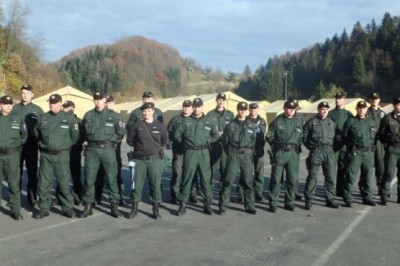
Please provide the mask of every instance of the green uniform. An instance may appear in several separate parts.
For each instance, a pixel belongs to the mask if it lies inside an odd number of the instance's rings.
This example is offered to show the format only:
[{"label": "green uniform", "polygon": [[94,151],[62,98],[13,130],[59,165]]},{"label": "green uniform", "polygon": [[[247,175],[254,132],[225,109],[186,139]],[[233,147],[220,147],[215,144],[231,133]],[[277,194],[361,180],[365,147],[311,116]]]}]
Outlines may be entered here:
[{"label": "green uniform", "polygon": [[225,211],[230,200],[231,186],[235,180],[239,169],[241,173],[241,182],[244,188],[244,205],[246,210],[254,210],[254,178],[252,174],[253,166],[253,155],[256,136],[255,129],[255,124],[247,118],[243,121],[241,121],[236,118],[225,127],[222,141],[224,146],[224,148],[228,155],[227,160],[225,177],[221,191],[219,204],[221,211]]},{"label": "green uniform", "polygon": [[[255,196],[259,198],[263,198],[264,182],[264,170],[265,162],[264,153],[266,126],[267,128],[266,120],[259,116],[257,118],[253,119],[248,116],[248,120],[254,123],[255,127],[256,138],[254,152],[253,156],[254,178],[254,192]],[[239,197],[243,197],[243,184],[239,181],[238,187],[238,191]]]},{"label": "green uniform", "polygon": [[5,116],[0,112],[0,202],[2,198],[2,183],[4,179],[8,184],[10,198],[9,199],[9,206],[14,214],[19,214],[21,207],[21,195],[19,183],[20,181],[20,170],[19,166],[20,162],[20,148],[27,139],[26,125],[23,118],[15,113],[11,113]]},{"label": "green uniform", "polygon": [[324,186],[326,202],[333,202],[335,195],[335,184],[334,180],[335,162],[335,158],[332,146],[335,133],[335,124],[330,118],[322,119],[318,115],[308,121],[307,121],[303,128],[303,142],[306,148],[310,150],[307,160],[307,166],[309,173],[307,177],[304,194],[306,201],[312,201],[317,185],[317,180],[319,168],[321,165],[325,179]]},{"label": "green uniform", "polygon": [[302,120],[298,115],[288,119],[284,114],[280,114],[270,125],[266,137],[266,141],[271,145],[273,160],[273,164],[269,189],[269,196],[270,206],[274,207],[278,204],[282,175],[284,169],[286,173],[286,189],[285,206],[293,207],[294,203],[296,186],[298,181],[299,165],[299,154],[301,150],[301,145],[303,134],[303,125]]},{"label": "green uniform", "polygon": [[372,172],[372,168],[374,161],[374,149],[376,133],[377,129],[373,120],[369,115],[362,119],[357,116],[348,119],[344,124],[342,134],[347,147],[347,160],[349,160],[348,167],[346,174],[346,180],[344,190],[344,201],[351,204],[353,197],[352,195],[354,182],[358,177],[359,170],[361,169],[360,184],[360,191],[364,203],[372,201],[371,182]]},{"label": "green uniform", "polygon": [[[385,155],[384,146],[380,140],[377,140],[376,143],[374,155],[374,161],[375,171],[376,183],[378,187],[379,188],[382,181],[384,170],[384,157]],[[385,115],[384,111],[382,111],[378,106],[378,109],[376,110],[370,107],[368,108],[368,112],[367,114],[372,117],[375,123],[376,130],[377,129],[379,129],[380,123],[382,119]]]},{"label": "green uniform", "polygon": [[[38,171],[38,142],[37,138],[33,135],[33,129],[37,122],[40,115],[44,113],[42,109],[37,105],[33,103],[29,103],[25,105],[21,101],[21,103],[14,105],[12,113],[18,114],[24,119],[27,127],[28,136],[27,140],[22,147],[20,162],[20,174],[23,175],[23,166],[25,161],[26,170],[28,179],[27,186],[27,196],[28,202],[32,205],[36,204],[38,181],[37,173]],[[21,187],[22,179],[21,177],[20,184],[20,189]]]},{"label": "green uniform", "polygon": [[147,177],[149,181],[150,201],[154,204],[160,204],[162,201],[161,189],[162,157],[163,155],[161,147],[166,145],[168,134],[166,127],[160,121],[154,120],[151,124],[142,120],[137,122],[128,130],[127,143],[134,148],[133,153],[133,157],[135,164],[135,170],[131,195],[131,200],[133,204],[142,201],[142,191],[144,183]]},{"label": "green uniform", "polygon": [[51,193],[53,174],[55,174],[59,190],[59,198],[61,202],[63,213],[73,209],[73,199],[70,188],[70,175],[69,164],[70,156],[69,152],[71,147],[79,138],[79,130],[77,121],[73,114],[60,111],[56,114],[50,112],[40,115],[38,122],[34,128],[34,133],[37,137],[39,141],[40,159],[39,184],[39,207],[41,211],[49,211],[51,204],[52,193]]},{"label": "green uniform", "polygon": [[[143,111],[138,107],[132,111],[128,119],[126,126],[127,131],[129,131],[130,127],[133,126],[134,123],[140,120],[143,120]],[[154,114],[153,118],[163,123],[163,115],[160,109],[156,108],[154,108]]]},{"label": "green uniform", "polygon": [[196,118],[193,114],[186,118],[184,123],[181,124],[175,131],[173,137],[178,143],[182,143],[184,151],[182,182],[178,196],[178,200],[183,203],[187,203],[188,201],[194,175],[197,173],[200,178],[202,191],[205,202],[211,202],[212,198],[211,182],[211,172],[209,146],[212,139],[218,136],[218,132],[215,125],[209,117],[204,116],[204,113],[200,118]]},{"label": "green uniform", "polygon": [[336,195],[343,196],[344,192],[344,186],[346,170],[346,163],[345,159],[346,153],[346,147],[342,136],[342,132],[343,126],[345,122],[348,118],[353,117],[352,113],[349,110],[336,108],[329,111],[328,117],[334,122],[336,126],[336,130],[333,145],[333,149],[335,153],[336,175]]},{"label": "green uniform", "polygon": [[[182,178],[183,160],[184,156],[183,149],[183,143],[179,143],[175,140],[173,138],[175,130],[183,123],[184,123],[185,117],[182,113],[172,118],[168,124],[167,128],[169,135],[170,139],[172,142],[172,151],[173,155],[172,160],[172,174],[170,184],[170,193],[172,201],[176,201],[179,192],[179,188],[182,182]],[[192,182],[194,183],[192,187],[191,194],[194,197],[196,197],[196,182]]]},{"label": "green uniform", "polygon": [[117,175],[118,171],[115,150],[116,143],[121,141],[125,132],[121,117],[118,113],[107,108],[102,109],[104,110],[99,111],[95,109],[89,111],[84,115],[82,123],[88,144],[84,154],[85,158],[85,167],[84,165],[85,180],[83,200],[86,205],[94,203],[94,185],[100,163],[104,166],[106,182],[109,189],[110,198],[111,202],[118,202],[120,199],[117,183]]},{"label": "green uniform", "polygon": [[219,168],[220,178],[221,182],[224,178],[224,173],[226,165],[227,156],[225,152],[221,141],[221,137],[223,133],[225,128],[236,116],[229,110],[225,109],[222,111],[218,111],[217,109],[213,109],[206,114],[217,127],[219,134],[214,137],[211,143],[210,154],[210,162],[212,169],[212,173],[211,182],[215,181],[214,177]]},{"label": "green uniform", "polygon": [[[393,176],[394,177],[396,169],[399,178],[400,168],[400,116],[396,116],[394,112],[391,112],[382,119],[378,133],[378,137],[383,143],[387,145],[385,157],[385,169],[382,182],[380,188],[381,196],[386,197],[390,192],[390,187]],[[398,179],[397,185],[398,203],[400,198],[400,183]]]}]

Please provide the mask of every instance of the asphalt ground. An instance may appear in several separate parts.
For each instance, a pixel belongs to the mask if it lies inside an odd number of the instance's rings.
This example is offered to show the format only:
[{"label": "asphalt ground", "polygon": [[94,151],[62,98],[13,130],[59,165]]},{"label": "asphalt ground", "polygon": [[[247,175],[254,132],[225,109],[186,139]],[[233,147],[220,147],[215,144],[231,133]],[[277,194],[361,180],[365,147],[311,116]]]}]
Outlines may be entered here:
[{"label": "asphalt ground", "polygon": [[[52,207],[50,216],[38,221],[31,216],[39,211],[29,207],[24,196],[22,213],[25,218],[21,221],[14,221],[9,216],[10,212],[3,199],[0,217],[0,265],[175,265],[398,265],[399,244],[400,204],[395,203],[397,197],[395,181],[392,185],[392,196],[388,206],[371,207],[363,205],[356,188],[353,208],[343,207],[343,201],[338,199],[341,209],[332,209],[325,207],[322,185],[324,177],[320,176],[313,211],[304,210],[304,201],[296,201],[296,210],[292,212],[283,209],[283,192],[277,213],[269,213],[267,201],[256,203],[257,215],[244,213],[243,205],[235,202],[235,188],[232,189],[232,201],[225,216],[218,215],[218,183],[214,191],[213,209],[216,213],[210,217],[202,213],[203,206],[200,200],[198,204],[190,204],[185,215],[181,217],[176,216],[177,205],[169,204],[169,185],[170,169],[166,169],[163,178],[163,203],[161,209],[162,218],[158,221],[151,218],[152,209],[145,190],[144,202],[140,203],[138,216],[131,221],[123,217],[118,219],[109,216],[109,204],[105,195],[101,206],[95,206],[93,215],[85,219],[74,218],[69,219],[61,215],[60,206]],[[130,188],[130,175],[128,170],[126,154],[128,147],[124,143],[122,155],[124,166],[123,175],[125,187]],[[304,162],[307,152],[303,152],[299,178],[302,192],[307,173]],[[266,180],[264,197],[266,195],[271,168],[266,157]],[[126,206],[119,208],[125,216],[130,210],[130,206]],[[129,200],[129,189],[125,189],[125,201]],[[78,206],[75,212],[80,212],[84,207]],[[3,187],[3,197],[7,197],[6,189]]]}]

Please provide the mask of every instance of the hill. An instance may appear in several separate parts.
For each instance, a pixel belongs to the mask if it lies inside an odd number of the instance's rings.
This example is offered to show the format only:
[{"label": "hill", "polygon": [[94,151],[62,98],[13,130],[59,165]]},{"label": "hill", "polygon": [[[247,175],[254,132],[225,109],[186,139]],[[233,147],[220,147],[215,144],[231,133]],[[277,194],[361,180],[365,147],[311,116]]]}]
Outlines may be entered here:
[{"label": "hill", "polygon": [[396,16],[392,17],[389,13],[385,13],[379,26],[374,20],[364,28],[358,21],[354,26],[349,37],[345,29],[341,35],[336,34],[331,38],[326,39],[325,43],[318,43],[295,53],[290,53],[272,58],[264,65],[260,66],[252,77],[240,83],[237,93],[248,99],[273,101],[284,97],[286,84],[289,96],[304,99],[318,99],[332,96],[337,90],[345,90],[350,97],[366,97],[372,92],[378,91],[385,100],[390,101],[397,96],[400,89],[400,19]]},{"label": "hill", "polygon": [[63,84],[70,84],[75,87],[88,92],[98,90],[122,96],[130,96],[135,95],[138,99],[143,91],[150,90],[157,95],[164,98],[174,96],[201,92],[202,93],[213,92],[235,87],[229,82],[223,82],[225,74],[219,74],[209,69],[205,70],[192,59],[183,59],[175,48],[141,36],[135,36],[119,40],[110,45],[89,46],[75,51],[53,64],[60,75]]}]

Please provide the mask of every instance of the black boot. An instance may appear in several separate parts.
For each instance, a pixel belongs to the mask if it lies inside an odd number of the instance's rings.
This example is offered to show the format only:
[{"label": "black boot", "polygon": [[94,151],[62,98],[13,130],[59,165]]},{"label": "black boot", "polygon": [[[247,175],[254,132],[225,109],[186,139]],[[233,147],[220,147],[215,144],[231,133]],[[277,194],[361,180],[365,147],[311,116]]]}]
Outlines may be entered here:
[{"label": "black boot", "polygon": [[87,203],[86,202],[85,207],[83,211],[80,215],[79,217],[82,218],[86,218],[91,215],[93,214],[92,208],[92,204],[91,203]]},{"label": "black boot", "polygon": [[208,215],[212,215],[213,213],[212,208],[211,210],[211,205],[210,201],[205,201],[204,203],[204,207],[203,212]]},{"label": "black boot", "polygon": [[312,208],[312,201],[308,199],[306,199],[305,204],[305,209],[307,210],[311,210]]},{"label": "black boot", "polygon": [[111,216],[116,217],[114,218],[119,218],[121,215],[118,209],[118,201],[111,201]]},{"label": "black boot", "polygon": [[131,211],[128,215],[127,217],[128,219],[132,219],[136,217],[138,212],[138,202],[132,202],[131,205]]},{"label": "black boot", "polygon": [[177,214],[179,216],[183,216],[186,212],[186,203],[182,202],[180,202],[179,207]]},{"label": "black boot", "polygon": [[153,203],[153,218],[156,219],[160,219],[161,217],[160,213],[159,212],[159,203]]}]

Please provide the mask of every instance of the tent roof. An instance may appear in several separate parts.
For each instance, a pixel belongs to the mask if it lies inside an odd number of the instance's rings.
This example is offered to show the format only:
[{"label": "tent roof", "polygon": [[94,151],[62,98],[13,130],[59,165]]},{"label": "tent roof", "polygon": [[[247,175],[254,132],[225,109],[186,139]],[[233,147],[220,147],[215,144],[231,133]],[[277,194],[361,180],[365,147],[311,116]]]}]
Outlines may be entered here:
[{"label": "tent roof", "polygon": [[94,108],[93,100],[92,96],[70,86],[66,86],[50,93],[44,95],[33,100],[32,102],[38,105],[46,112],[50,108],[47,101],[52,94],[58,94],[62,97],[63,101],[70,100],[75,103],[75,113],[78,117],[82,117],[87,111]]}]

